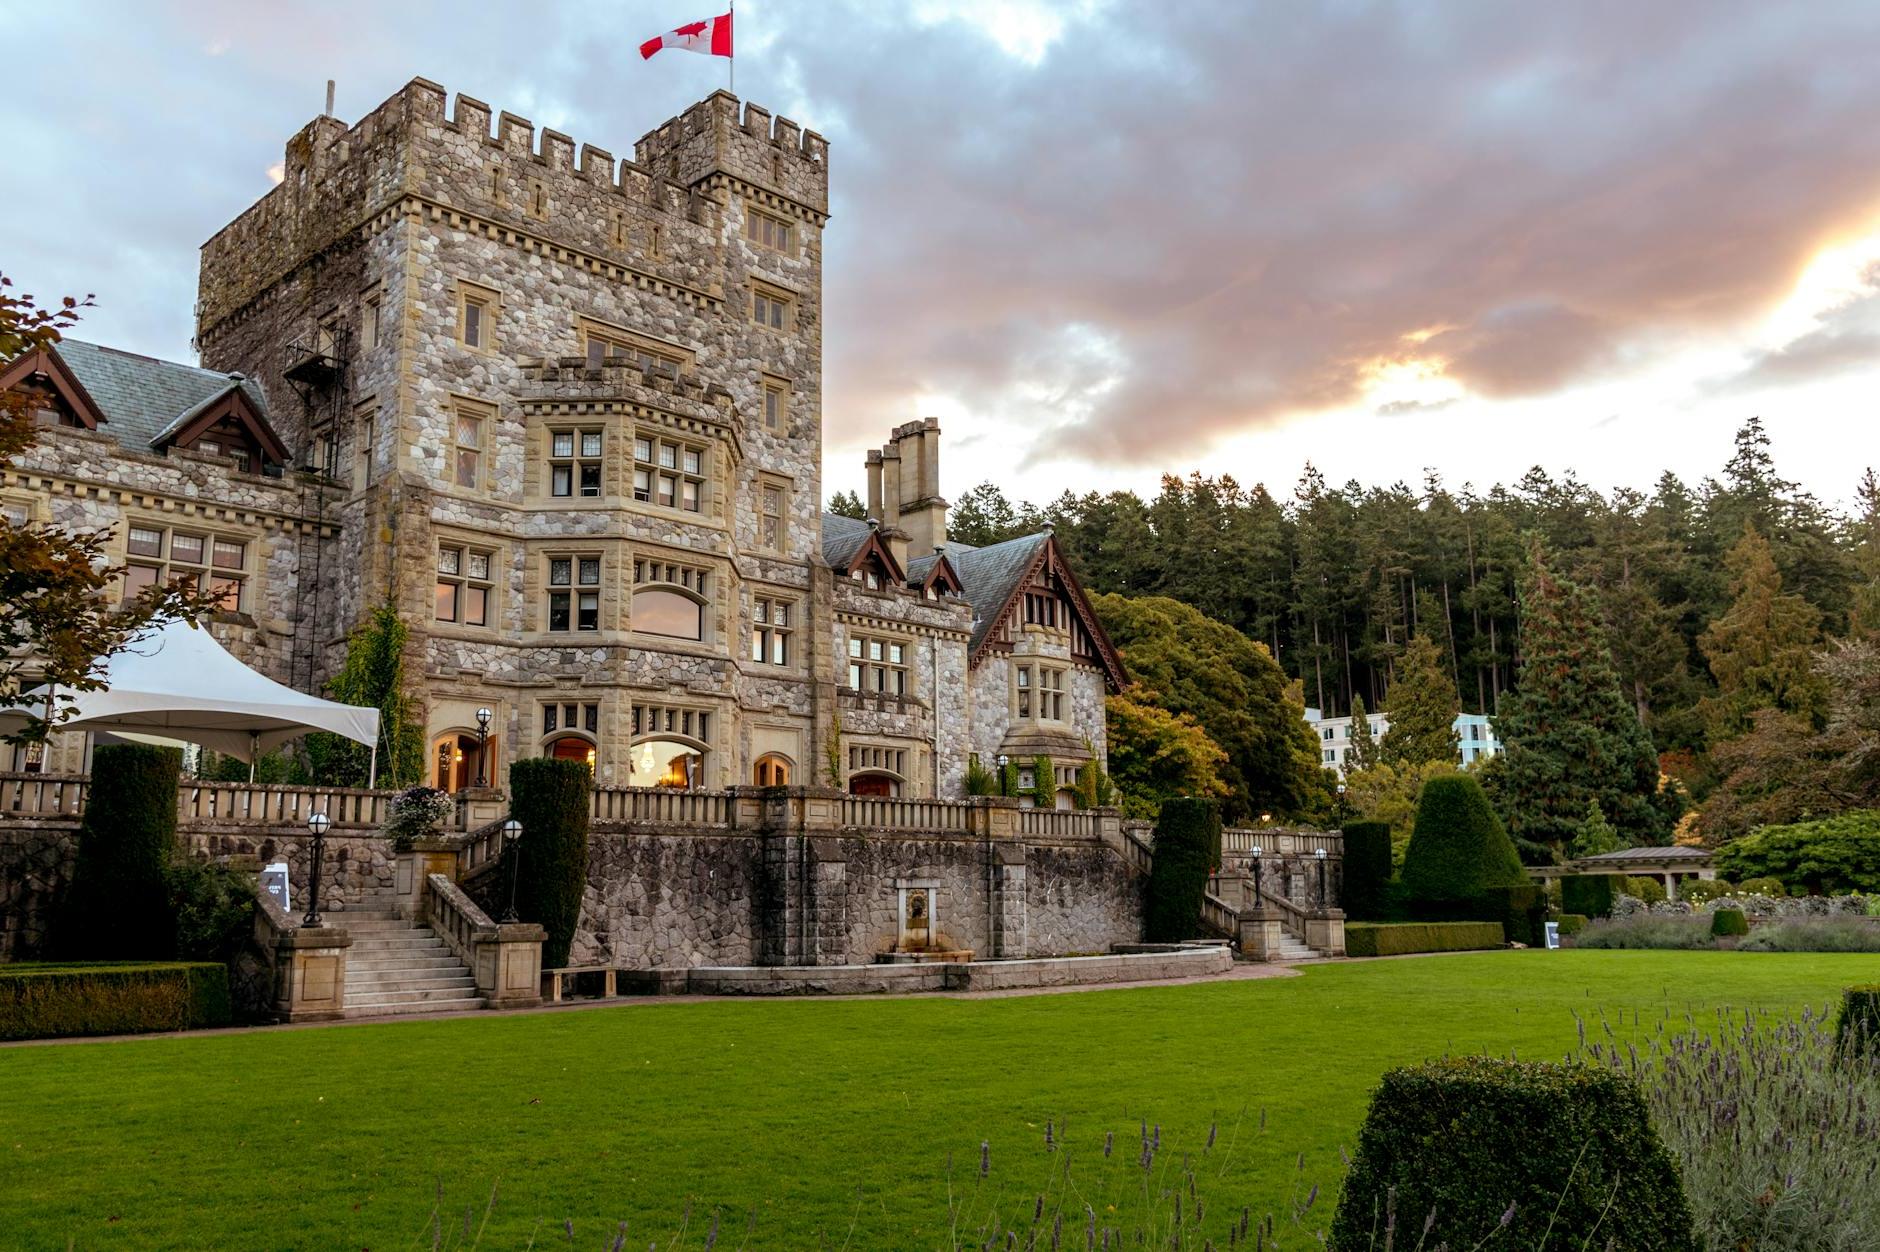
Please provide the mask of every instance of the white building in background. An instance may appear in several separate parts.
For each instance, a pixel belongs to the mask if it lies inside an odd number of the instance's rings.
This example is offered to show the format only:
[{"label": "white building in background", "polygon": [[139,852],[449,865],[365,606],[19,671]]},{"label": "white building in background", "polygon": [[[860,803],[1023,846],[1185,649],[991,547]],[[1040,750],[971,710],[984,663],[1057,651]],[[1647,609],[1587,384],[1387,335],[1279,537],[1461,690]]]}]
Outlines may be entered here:
[{"label": "white building in background", "polygon": [[[1341,777],[1346,773],[1351,744],[1352,717],[1348,716],[1324,718],[1318,708],[1306,707],[1305,720],[1313,729],[1320,744],[1322,765],[1337,770]],[[1501,752],[1501,744],[1487,715],[1463,713],[1457,716],[1453,724],[1458,736],[1462,764],[1466,766]],[[1373,739],[1381,741],[1390,728],[1388,715],[1380,711],[1368,714]]]}]

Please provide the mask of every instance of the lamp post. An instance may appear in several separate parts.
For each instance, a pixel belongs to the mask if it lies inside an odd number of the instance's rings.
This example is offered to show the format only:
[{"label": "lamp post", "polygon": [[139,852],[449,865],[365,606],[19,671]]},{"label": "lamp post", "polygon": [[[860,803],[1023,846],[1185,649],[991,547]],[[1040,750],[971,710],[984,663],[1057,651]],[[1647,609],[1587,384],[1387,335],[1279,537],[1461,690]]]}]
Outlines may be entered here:
[{"label": "lamp post", "polygon": [[1256,908],[1263,908],[1263,899],[1261,883],[1263,850],[1260,845],[1254,844],[1251,849],[1254,878],[1254,904]]},{"label": "lamp post", "polygon": [[1328,907],[1326,878],[1327,852],[1322,847],[1315,850],[1315,855],[1318,865],[1319,891],[1319,906],[1322,912]]},{"label": "lamp post", "polygon": [[475,786],[480,789],[487,786],[487,760],[486,747],[489,727],[493,717],[492,710],[486,707],[477,709],[475,716],[478,726],[478,751],[477,774]]},{"label": "lamp post", "polygon": [[1340,782],[1336,788],[1338,799],[1338,820],[1342,827],[1348,816],[1348,808],[1346,796],[1347,788],[1346,783]]},{"label": "lamp post", "polygon": [[307,825],[313,836],[312,864],[309,888],[309,910],[303,918],[303,927],[318,927],[323,924],[319,910],[320,883],[323,870],[323,847],[324,837],[331,824],[328,816],[321,812],[314,812],[307,818]]},{"label": "lamp post", "polygon": [[520,840],[523,825],[512,816],[504,822],[501,828],[504,838],[505,851],[510,854],[510,888],[508,908],[500,920],[504,924],[512,924],[519,921],[516,904],[519,858],[521,853]]},{"label": "lamp post", "polygon": [[1002,753],[997,756],[996,760],[999,772],[999,784],[1001,797],[1007,796],[1007,769],[1010,757]]}]

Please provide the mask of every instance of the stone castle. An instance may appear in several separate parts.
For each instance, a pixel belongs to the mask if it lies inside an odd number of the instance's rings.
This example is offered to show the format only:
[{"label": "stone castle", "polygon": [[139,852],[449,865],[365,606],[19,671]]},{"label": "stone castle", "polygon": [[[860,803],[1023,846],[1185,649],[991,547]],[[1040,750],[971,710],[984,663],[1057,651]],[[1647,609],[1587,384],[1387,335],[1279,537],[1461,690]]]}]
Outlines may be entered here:
[{"label": "stone castle", "polygon": [[[700,789],[811,783],[869,796],[960,798],[970,758],[1050,759],[1054,778],[1021,781],[1066,803],[1079,764],[1104,758],[1103,696],[1126,681],[1121,664],[1049,532],[979,549],[948,541],[935,420],[902,424],[868,460],[868,520],[822,512],[822,238],[828,219],[828,148],[823,138],[720,91],[640,138],[630,160],[559,135],[418,78],[352,127],[322,115],[287,142],[282,182],[203,246],[197,318],[200,369],[72,340],[7,365],[0,386],[31,391],[46,427],[36,448],[0,471],[0,505],[17,517],[113,530],[111,560],[129,567],[128,588],[189,575],[224,592],[214,633],[254,667],[307,691],[338,669],[348,630],[388,597],[410,628],[407,668],[426,718],[427,780],[454,791],[503,781],[510,761],[547,754],[591,761],[599,785]],[[54,742],[49,759],[16,755],[11,768],[81,769],[83,743]]]}]

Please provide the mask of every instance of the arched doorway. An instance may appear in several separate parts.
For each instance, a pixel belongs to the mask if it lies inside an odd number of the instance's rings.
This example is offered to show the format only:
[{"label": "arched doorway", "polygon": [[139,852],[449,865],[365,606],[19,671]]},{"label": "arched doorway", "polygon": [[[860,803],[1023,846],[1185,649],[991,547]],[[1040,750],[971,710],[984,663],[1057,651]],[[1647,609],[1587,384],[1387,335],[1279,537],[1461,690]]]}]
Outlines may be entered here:
[{"label": "arched doorway", "polygon": [[680,789],[698,789],[704,786],[705,746],[699,742],[674,738],[648,738],[635,743],[629,753],[629,785],[637,787],[656,787]]},{"label": "arched doorway", "polygon": [[[454,793],[476,785],[479,774],[479,739],[474,731],[450,730],[434,739],[431,752],[432,785],[447,792]],[[482,753],[487,765],[482,774],[486,786],[496,786],[497,737],[491,734],[483,744]]]},{"label": "arched doorway", "polygon": [[859,796],[882,797],[892,797],[900,795],[901,781],[890,774],[870,772],[857,774],[851,777],[848,788],[851,794]]},{"label": "arched doorway", "polygon": [[596,747],[592,741],[578,734],[564,734],[549,741],[547,745],[548,755],[554,759],[578,761],[587,765],[592,769],[596,763]]},{"label": "arched doorway", "polygon": [[778,753],[771,753],[760,757],[754,764],[753,779],[754,785],[761,787],[789,786],[794,768],[788,758]]}]

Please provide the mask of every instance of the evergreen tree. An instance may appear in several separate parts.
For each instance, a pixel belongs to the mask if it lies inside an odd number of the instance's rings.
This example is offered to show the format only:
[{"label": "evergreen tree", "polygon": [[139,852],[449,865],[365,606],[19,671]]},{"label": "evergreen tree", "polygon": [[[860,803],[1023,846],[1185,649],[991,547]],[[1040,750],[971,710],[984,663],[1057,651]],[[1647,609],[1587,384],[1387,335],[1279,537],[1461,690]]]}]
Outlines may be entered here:
[{"label": "evergreen tree", "polygon": [[1770,544],[1754,528],[1747,528],[1727,559],[1734,599],[1728,611],[1705,630],[1699,642],[1717,684],[1718,695],[1701,703],[1713,745],[1748,730],[1753,713],[1767,709],[1798,715],[1819,723],[1825,694],[1813,667],[1813,652],[1817,638],[1820,613],[1800,596],[1784,593]]},{"label": "evergreen tree", "polygon": [[1427,634],[1414,634],[1396,666],[1395,677],[1388,690],[1384,709],[1390,722],[1381,747],[1383,761],[1394,765],[1414,767],[1429,762],[1460,764],[1459,737],[1453,724],[1459,712],[1455,682],[1443,672],[1440,656]]},{"label": "evergreen tree", "polygon": [[1606,819],[1596,800],[1590,800],[1578,834],[1573,838],[1569,851],[1571,856],[1577,858],[1591,857],[1619,850],[1620,842],[1618,833]]},{"label": "evergreen tree", "polygon": [[866,505],[855,491],[841,491],[831,497],[827,506],[827,512],[855,520],[866,520]]},{"label": "evergreen tree", "polygon": [[[399,788],[417,783],[423,776],[425,761],[423,717],[405,688],[404,653],[410,632],[389,600],[379,606],[348,638],[346,659],[340,673],[326,685],[328,696],[343,703],[380,710],[380,735],[377,754],[377,780],[380,787]],[[365,745],[325,732],[309,733],[305,742],[314,781],[330,785],[365,786],[371,774],[371,750]]]},{"label": "evergreen tree", "polygon": [[1347,774],[1372,769],[1382,761],[1379,745],[1373,733],[1369,715],[1361,695],[1354,695],[1351,703],[1349,742],[1345,764]]},{"label": "evergreen tree", "polygon": [[1657,797],[1659,768],[1649,739],[1618,682],[1598,610],[1589,591],[1554,572],[1537,545],[1522,587],[1519,689],[1505,697],[1494,725],[1505,747],[1498,785],[1510,834],[1517,839],[1561,847],[1578,835],[1589,802],[1596,802],[1630,846],[1655,846],[1664,842],[1669,825]]}]

